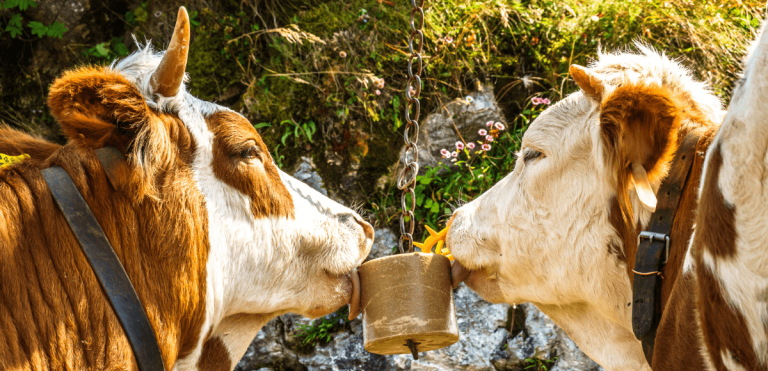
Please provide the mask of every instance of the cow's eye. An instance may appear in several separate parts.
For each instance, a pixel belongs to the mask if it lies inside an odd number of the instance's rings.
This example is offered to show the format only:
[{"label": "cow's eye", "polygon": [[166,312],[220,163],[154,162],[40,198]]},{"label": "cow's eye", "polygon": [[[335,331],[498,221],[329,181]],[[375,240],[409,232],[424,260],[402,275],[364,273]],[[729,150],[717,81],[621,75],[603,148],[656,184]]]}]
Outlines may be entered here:
[{"label": "cow's eye", "polygon": [[532,150],[527,150],[524,155],[524,160],[525,162],[538,158],[542,156],[542,153],[538,151]]},{"label": "cow's eye", "polygon": [[260,154],[260,150],[259,149],[255,144],[247,149],[240,152],[240,157],[244,159],[251,159],[258,158]]}]

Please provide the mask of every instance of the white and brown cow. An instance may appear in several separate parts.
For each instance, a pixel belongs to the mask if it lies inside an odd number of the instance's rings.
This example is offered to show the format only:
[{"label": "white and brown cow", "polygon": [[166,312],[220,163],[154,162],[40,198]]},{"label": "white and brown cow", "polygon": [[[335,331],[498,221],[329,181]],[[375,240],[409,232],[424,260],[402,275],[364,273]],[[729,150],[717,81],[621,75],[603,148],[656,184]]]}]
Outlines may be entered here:
[{"label": "white and brown cow", "polygon": [[726,117],[707,154],[696,221],[696,230],[685,266],[685,274],[694,277],[697,282],[698,316],[700,324],[700,350],[708,354],[708,370],[768,370],[768,109],[766,99],[768,95],[768,33],[764,25],[747,58],[743,77],[737,82]]},{"label": "white and brown cow", "polygon": [[[638,45],[641,53],[600,54],[590,69],[572,65],[571,74],[582,89],[544,111],[525,133],[514,171],[479,198],[455,211],[446,241],[457,261],[472,271],[466,283],[489,301],[510,303],[531,302],[558,323],[587,355],[608,370],[646,370],[650,368],[632,328],[632,274],[637,246],[637,235],[647,224],[654,208],[654,194],[667,175],[672,157],[685,136],[694,129],[702,133],[690,178],[682,194],[680,208],[688,211],[687,215],[677,215],[672,233],[673,244],[669,262],[664,270],[661,305],[666,306],[676,286],[693,224],[699,176],[705,152],[724,114],[719,99],[702,83],[695,81],[681,65],[648,48]],[[702,360],[687,362],[691,369],[702,369]],[[694,350],[680,359],[700,358],[700,352]],[[664,346],[657,341],[655,357],[660,357]],[[659,366],[658,370],[684,369],[678,364],[673,367]],[[662,319],[660,334],[670,322]]]},{"label": "white and brown cow", "polygon": [[669,173],[673,156],[688,133],[699,133],[690,175],[683,189],[672,229],[669,261],[664,268],[661,290],[662,313],[651,365],[654,370],[768,370],[768,184],[768,111],[765,100],[768,95],[768,35],[765,25],[747,60],[744,78],[738,83],[722,129],[718,126],[723,116],[718,99],[678,64],[640,45],[642,54],[602,54],[590,69],[572,65],[571,73],[581,90],[545,111],[526,132],[515,170],[487,193],[454,212],[447,242],[456,260],[471,270],[466,283],[489,301],[515,303],[530,301],[563,327],[584,352],[608,370],[646,370],[650,368],[632,331],[632,285],[638,233],[647,226],[656,201],[656,192]]},{"label": "white and brown cow", "polygon": [[[149,45],[110,67],[85,67],[63,74],[50,88],[49,104],[69,142],[62,147],[8,128],[0,128],[0,152],[10,155],[29,154],[31,159],[0,169],[0,370],[136,370],[132,350],[81,248],[56,205],[40,171],[55,164],[65,168],[95,214],[127,272],[154,328],[167,370],[231,370],[261,326],[274,316],[290,311],[311,317],[325,315],[349,301],[352,286],[346,275],[368,255],[373,237],[372,227],[351,210],[336,203],[278,170],[254,127],[238,113],[212,103],[200,101],[188,93],[183,82],[189,39],[189,19],[182,7],[171,45],[166,53],[154,53]],[[108,179],[93,150],[115,145],[128,159],[116,167],[112,179]]]}]

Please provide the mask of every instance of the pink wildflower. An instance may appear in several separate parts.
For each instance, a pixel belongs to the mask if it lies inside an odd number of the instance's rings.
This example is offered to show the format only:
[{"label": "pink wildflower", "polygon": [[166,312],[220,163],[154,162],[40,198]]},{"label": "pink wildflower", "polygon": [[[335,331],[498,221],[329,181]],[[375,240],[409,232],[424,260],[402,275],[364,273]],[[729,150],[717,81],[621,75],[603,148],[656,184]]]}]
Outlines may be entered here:
[{"label": "pink wildflower", "polygon": [[487,131],[484,129],[480,129],[478,132],[479,135],[483,136],[487,135]]},{"label": "pink wildflower", "polygon": [[446,36],[445,39],[445,41],[447,44],[451,44],[453,42],[453,38],[449,36]]},{"label": "pink wildflower", "polygon": [[540,98],[536,97],[535,97],[531,99],[531,103],[535,106],[541,104],[542,102]]},{"label": "pink wildflower", "polygon": [[475,148],[475,144],[476,143],[470,142],[465,146],[471,150]]},{"label": "pink wildflower", "polygon": [[457,150],[459,150],[459,151],[464,149],[465,145],[463,142],[459,141],[457,141],[455,145]]},{"label": "pink wildflower", "polygon": [[376,91],[375,89],[375,93],[377,96],[381,95],[381,92],[378,88]]},{"label": "pink wildflower", "polygon": [[339,54],[340,57],[342,58],[346,58],[347,54],[345,51],[341,51]]},{"label": "pink wildflower", "polygon": [[385,85],[385,80],[383,79],[379,79],[378,83],[378,87],[381,89],[383,89]]},{"label": "pink wildflower", "polygon": [[450,152],[446,149],[441,149],[440,154],[445,158],[451,157],[451,156]]},{"label": "pink wildflower", "polygon": [[549,105],[550,104],[550,100],[548,98],[544,98],[540,100],[540,103],[545,105]]},{"label": "pink wildflower", "polygon": [[496,122],[494,125],[494,126],[497,130],[501,131],[505,130],[505,126],[501,123],[500,122]]},{"label": "pink wildflower", "polygon": [[455,158],[458,157],[458,151],[455,151],[451,153],[451,156]]},{"label": "pink wildflower", "polygon": [[493,136],[489,135],[486,135],[485,140],[488,142],[493,142],[494,140]]},{"label": "pink wildflower", "polygon": [[490,121],[486,123],[486,125],[487,127],[491,127],[494,123],[493,121]]},{"label": "pink wildflower", "polygon": [[491,145],[489,144],[483,144],[482,146],[482,150],[485,151],[490,151],[491,149]]}]

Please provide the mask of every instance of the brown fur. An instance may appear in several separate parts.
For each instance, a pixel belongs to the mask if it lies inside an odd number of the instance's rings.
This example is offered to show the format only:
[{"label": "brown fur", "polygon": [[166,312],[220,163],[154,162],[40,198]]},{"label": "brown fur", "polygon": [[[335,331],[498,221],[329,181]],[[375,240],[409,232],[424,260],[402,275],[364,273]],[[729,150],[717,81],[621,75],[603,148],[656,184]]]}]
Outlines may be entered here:
[{"label": "brown fur", "polygon": [[[96,369],[134,370],[136,365],[123,331],[78,243],[55,204],[40,171],[56,164],[69,173],[105,232],[134,286],[157,336],[166,369],[171,370],[176,361],[192,352],[199,342],[205,317],[206,267],[209,251],[207,214],[204,199],[194,182],[191,166],[197,144],[177,116],[150,110],[137,89],[117,73],[107,68],[82,68],[64,74],[50,88],[49,106],[70,141],[63,147],[7,128],[0,128],[0,152],[12,155],[28,153],[31,159],[0,169],[0,266],[0,370],[73,370]],[[255,215],[292,215],[290,199],[281,198],[288,193],[269,160],[263,173],[235,174],[231,171],[218,173],[229,183],[243,186],[249,179],[261,185],[259,198],[252,198]],[[108,145],[114,145],[126,154],[127,162],[117,166],[115,183],[109,182],[93,150]],[[265,155],[267,150],[252,127],[246,128],[239,121],[237,126],[223,131],[228,137],[215,140],[230,145],[233,138],[247,137],[257,142]],[[277,197],[264,205],[259,204],[270,197]]]},{"label": "brown fur", "polygon": [[629,198],[629,192],[632,181],[631,163],[638,162],[647,170],[649,182],[653,183],[664,177],[670,162],[679,144],[677,140],[678,130],[684,117],[680,113],[679,104],[674,100],[667,89],[650,85],[625,85],[619,87],[602,103],[600,117],[602,138],[616,172],[619,205],[626,221],[631,221],[632,208]]},{"label": "brown fur", "polygon": [[696,273],[699,285],[695,288],[698,295],[698,309],[702,334],[713,364],[718,371],[726,370],[720,355],[727,349],[731,352],[735,362],[750,370],[760,369],[746,322],[742,314],[732,308],[721,294],[722,288],[718,280],[702,260],[702,251],[708,251],[715,259],[732,257],[736,252],[736,244],[735,211],[734,207],[727,205],[718,185],[722,163],[721,147],[719,145],[712,152],[708,163],[707,176],[702,189],[700,208],[696,218],[697,230],[694,240],[692,253],[696,263]]},{"label": "brown fur", "polygon": [[[234,188],[251,198],[251,206],[254,217],[262,217],[266,215],[282,216],[293,218],[294,214],[292,198],[289,192],[283,185],[277,169],[270,156],[266,146],[252,125],[243,117],[233,112],[217,112],[206,119],[208,126],[215,136],[213,145],[214,161],[213,166],[215,175]],[[243,152],[256,146],[256,156],[254,160],[250,161],[242,157]]]},{"label": "brown fur", "polygon": [[231,363],[232,363],[230,355],[226,347],[221,339],[216,337],[206,340],[203,346],[201,357],[198,363],[198,371],[230,371]]},{"label": "brown fur", "polygon": [[669,262],[663,269],[661,304],[662,315],[656,339],[656,345],[652,365],[653,370],[702,370],[705,364],[698,349],[694,288],[696,284],[695,277],[681,277],[682,268],[693,227],[694,217],[697,206],[697,195],[705,153],[716,133],[718,127],[706,120],[688,96],[674,96],[666,88],[643,85],[627,85],[618,88],[602,103],[601,124],[603,138],[610,155],[611,164],[617,171],[617,198],[611,202],[611,221],[625,247],[619,257],[626,262],[628,277],[633,282],[633,270],[637,249],[637,236],[641,229],[633,219],[633,213],[629,199],[629,191],[632,183],[630,165],[634,160],[642,163],[652,183],[664,179],[670,170],[671,160],[684,137],[693,130],[701,130],[701,137],[695,149],[695,156],[690,173],[684,187],[670,236],[671,241]]}]

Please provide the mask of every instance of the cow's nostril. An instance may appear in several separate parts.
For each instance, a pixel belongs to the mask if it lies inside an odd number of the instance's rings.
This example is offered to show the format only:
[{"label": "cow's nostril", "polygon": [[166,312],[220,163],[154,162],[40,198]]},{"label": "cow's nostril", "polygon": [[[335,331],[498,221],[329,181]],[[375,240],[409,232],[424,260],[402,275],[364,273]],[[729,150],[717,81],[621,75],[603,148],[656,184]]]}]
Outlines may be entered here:
[{"label": "cow's nostril", "polygon": [[352,218],[359,225],[362,227],[364,234],[366,238],[372,241],[374,238],[374,231],[372,226],[361,218],[359,215],[353,213],[344,214],[339,216],[339,220],[343,223],[352,223]]},{"label": "cow's nostril", "polygon": [[354,219],[362,226],[366,238],[372,241],[374,238],[374,230],[372,226],[367,222],[363,220],[359,216]]}]

